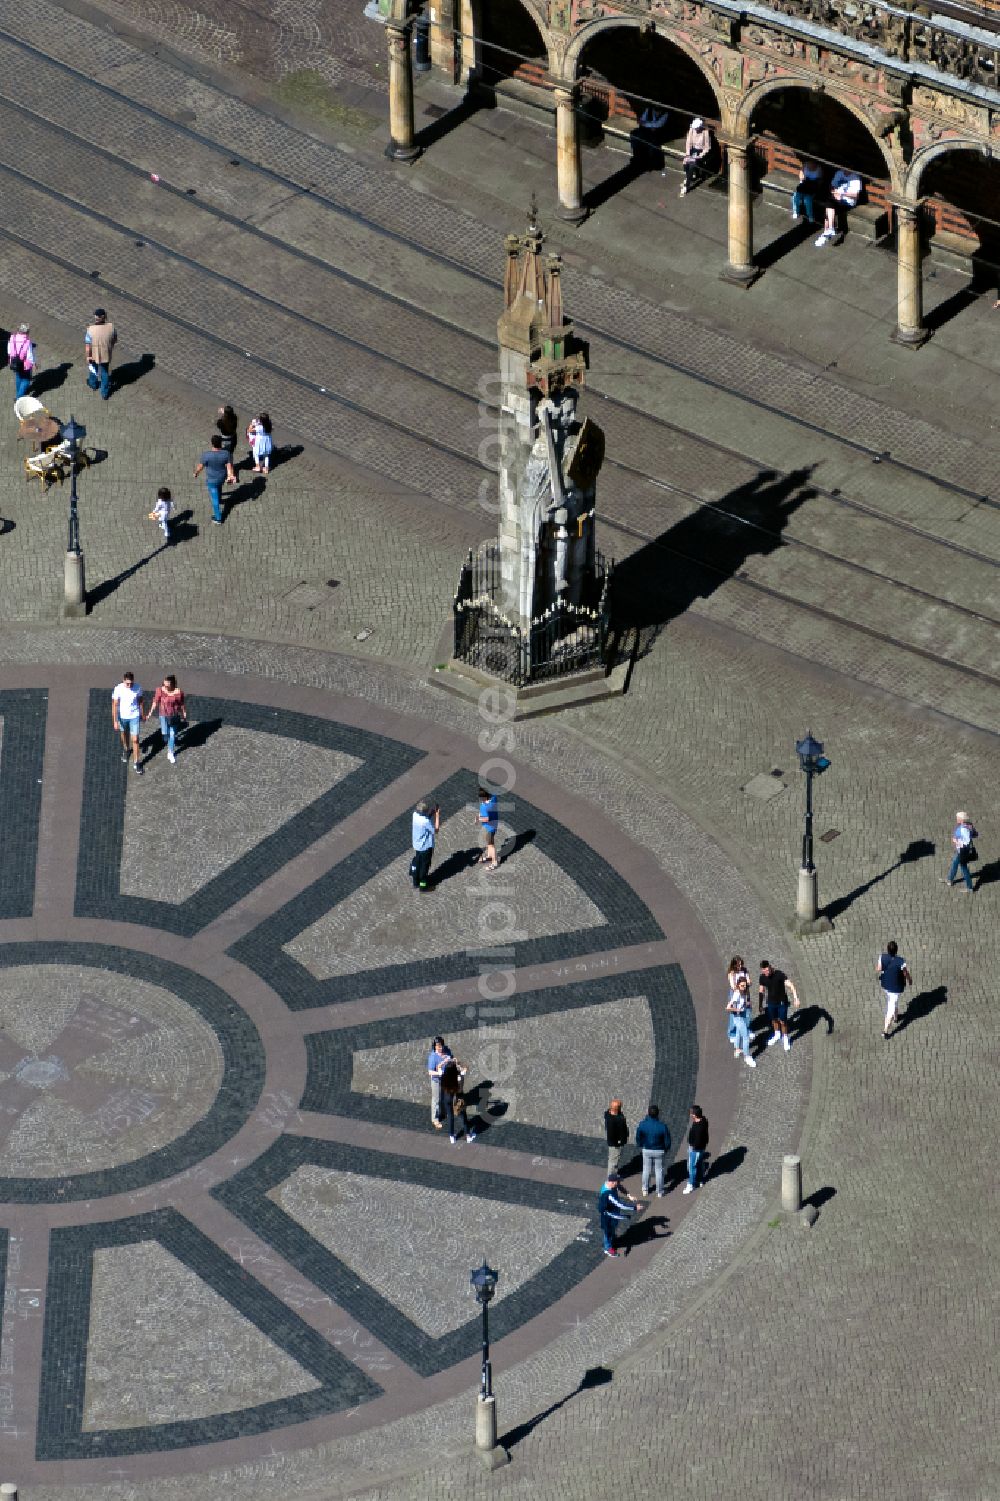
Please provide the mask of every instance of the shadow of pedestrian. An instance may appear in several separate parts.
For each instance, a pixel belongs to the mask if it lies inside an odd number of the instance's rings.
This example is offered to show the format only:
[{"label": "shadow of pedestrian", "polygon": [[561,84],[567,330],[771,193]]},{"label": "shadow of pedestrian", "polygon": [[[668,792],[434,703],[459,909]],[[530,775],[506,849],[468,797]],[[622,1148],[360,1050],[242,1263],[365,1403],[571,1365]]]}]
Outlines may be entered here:
[{"label": "shadow of pedestrian", "polygon": [[11,518],[0,518],[0,537],[5,536],[12,532],[15,528],[16,524]]},{"label": "shadow of pedestrian", "polygon": [[891,1036],[897,1035],[912,1024],[927,1018],[939,1007],[947,1003],[948,989],[946,985],[941,985],[931,990],[918,993],[909,1000],[902,1014],[897,1021]]},{"label": "shadow of pedestrian", "polygon": [[40,398],[47,393],[60,389],[64,384],[69,371],[73,368],[72,362],[65,361],[60,364],[43,370],[35,377],[32,383],[32,394]]},{"label": "shadow of pedestrian", "polygon": [[731,1149],[720,1156],[712,1160],[704,1173],[702,1181],[706,1183],[714,1179],[736,1171],[743,1165],[748,1149],[742,1145]]},{"label": "shadow of pedestrian", "polygon": [[138,359],[112,368],[112,391],[116,390],[134,383],[153,370],[155,366],[155,356],[148,352],[142,354]]},{"label": "shadow of pedestrian", "polygon": [[521,831],[509,838],[497,848],[498,858],[501,862],[505,862],[518,854],[520,850],[536,838],[536,832],[533,828]]},{"label": "shadow of pedestrian", "polygon": [[633,660],[648,652],[662,627],[686,612],[698,599],[707,599],[742,570],[751,557],[766,557],[783,545],[782,532],[795,511],[817,492],[808,484],[813,466],[805,466],[783,475],[767,469],[715,502],[701,504],[690,514],[616,564],[610,586],[610,640],[606,662],[614,665],[627,641],[631,643]]},{"label": "shadow of pedestrian", "polygon": [[300,444],[291,445],[275,446],[270,456],[270,470],[272,471],[292,461],[304,452],[304,447]]},{"label": "shadow of pedestrian", "polygon": [[626,1256],[639,1247],[657,1240],[669,1237],[671,1233],[668,1228],[668,1217],[662,1214],[647,1215],[631,1222],[628,1227],[617,1239],[617,1245],[620,1252]]},{"label": "shadow of pedestrian", "polygon": [[597,1366],[587,1370],[576,1388],[565,1397],[534,1417],[519,1424],[503,1435],[500,1442],[504,1448],[509,1450],[528,1437],[538,1425],[569,1402],[579,1393],[606,1385],[613,1381],[613,1373],[605,1367]]},{"label": "shadow of pedestrian", "polygon": [[[184,521],[179,530],[174,528],[171,537],[163,542],[155,549],[116,575],[87,590],[87,603],[90,610],[102,602],[157,557],[170,550],[177,545],[198,535],[198,528]],[[182,514],[188,518],[192,513],[190,511]]]},{"label": "shadow of pedestrian", "polygon": [[1000,860],[996,860],[983,865],[979,870],[977,879],[975,870],[972,870],[973,879],[977,890],[982,887],[1000,879]]},{"label": "shadow of pedestrian", "polygon": [[794,1041],[808,1034],[823,1020],[826,1024],[826,1035],[831,1035],[834,1030],[834,1020],[831,1014],[823,1007],[812,1004],[791,1012],[789,1018],[789,1029],[790,1035]]},{"label": "shadow of pedestrian", "polygon": [[223,516],[228,516],[230,512],[242,504],[252,501],[261,497],[266,490],[266,476],[260,475],[254,475],[247,481],[239,484],[227,494],[223,496]]},{"label": "shadow of pedestrian", "polygon": [[884,870],[844,895],[827,904],[821,911],[821,915],[833,920],[844,912],[859,898],[865,894],[895,871],[906,865],[934,855],[937,849],[933,842],[922,838],[911,842],[900,854],[897,859]]},{"label": "shadow of pedestrian", "polygon": [[480,854],[480,850],[466,848],[452,853],[437,867],[430,872],[427,883],[429,888],[435,888],[443,883],[476,865]]},{"label": "shadow of pedestrian", "polygon": [[192,721],[183,732],[178,742],[178,749],[188,750],[202,748],[215,733],[222,727],[223,721],[219,718]]}]

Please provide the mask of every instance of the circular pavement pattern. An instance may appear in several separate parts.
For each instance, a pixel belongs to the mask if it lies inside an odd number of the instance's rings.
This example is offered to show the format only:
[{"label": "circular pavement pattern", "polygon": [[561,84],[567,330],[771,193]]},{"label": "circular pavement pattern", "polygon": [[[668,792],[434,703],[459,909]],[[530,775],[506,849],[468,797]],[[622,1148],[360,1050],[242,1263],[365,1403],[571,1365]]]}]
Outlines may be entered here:
[{"label": "circular pavement pattern", "polygon": [[[606,1160],[600,1118],[611,1095],[624,1097],[633,1123],[655,1098],[679,1147],[697,1085],[721,1142],[736,1090],[731,1068],[713,1082],[698,1065],[708,1001],[705,934],[647,852],[564,788],[523,767],[491,768],[503,784],[500,871],[476,865],[475,799],[482,754],[473,741],[360,701],[223,678],[187,680],[191,724],[172,767],[149,726],[141,779],[122,763],[108,708],[115,673],[54,667],[0,689],[0,796],[9,816],[0,879],[0,1259],[6,1462],[23,1483],[133,1477],[251,1460],[271,1445],[313,1445],[386,1422],[474,1386],[480,1328],[468,1273],[486,1255],[501,1275],[491,1320],[498,1361],[511,1365],[605,1302],[668,1248],[685,1209],[680,1161],[668,1173],[668,1194],[630,1228],[626,1258],[605,1261],[593,1207]],[[425,1059],[430,1036],[440,1031],[467,1066],[473,1142],[432,1129]],[[430,893],[415,893],[408,878],[410,810],[423,795],[440,804],[442,823]]]}]

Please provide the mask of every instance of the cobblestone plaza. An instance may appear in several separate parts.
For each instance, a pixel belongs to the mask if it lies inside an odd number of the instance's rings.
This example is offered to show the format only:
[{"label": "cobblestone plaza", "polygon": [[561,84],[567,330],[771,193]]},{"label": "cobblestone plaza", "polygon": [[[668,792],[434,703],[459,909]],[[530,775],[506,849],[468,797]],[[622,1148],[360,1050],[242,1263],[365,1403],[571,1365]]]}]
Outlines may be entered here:
[{"label": "cobblestone plaza", "polygon": [[[725,213],[706,195],[690,221],[641,178],[578,231],[549,230],[565,261],[565,301],[592,343],[585,407],[608,434],[599,534],[633,609],[635,652],[624,696],[523,723],[440,691],[458,565],[495,525],[490,496],[502,242],[548,169],[533,126],[497,110],[443,136],[410,173],[381,159],[383,94],[366,31],[352,18],[323,119],[277,102],[246,12],[107,1],[0,15],[9,200],[0,246],[6,326],[30,320],[47,407],[84,424],[96,460],[77,479],[90,608],[85,622],[59,622],[68,490],[26,482],[11,400],[0,406],[3,626],[0,636],[0,1471],[28,1501],[138,1501],[639,1495],[988,1501],[1000,1491],[994,1432],[996,1046],[988,955],[1000,884],[990,816],[997,761],[998,376],[988,301],[969,304],[916,355],[868,335],[892,300],[892,268],[849,240],[825,265],[792,254],[747,294],[708,281],[700,247],[725,235]],[[601,1115],[618,1095],[633,1127],[656,1099],[673,1136],[666,1191],[631,1227],[618,1261],[604,1260],[594,1203],[607,1159]],[[753,1072],[725,1040],[724,970],[732,953],[781,963],[802,996],[787,1055],[755,1031]],[[219,529],[193,470],[222,400],[273,415],[277,458],[266,480],[242,466]],[[176,672],[191,719],[171,766],[150,720],[141,779],[122,763],[109,694],[127,667],[147,691]],[[804,793],[793,744],[810,726],[834,761],[816,788],[821,901],[833,930],[792,936]],[[504,1469],[489,1475],[471,1451],[481,1328],[468,1274],[485,1257],[501,1274],[490,1323]],[[432,1129],[425,1057],[438,1032],[466,1064],[474,1142]],[[98,298],[120,327],[117,386],[105,407],[83,387],[82,331]],[[884,1043],[874,958],[893,936],[915,975],[899,1031]],[[410,812],[421,797],[442,808],[430,894],[409,884]],[[943,886],[956,807],[981,825],[976,895]],[[505,780],[496,875],[477,865],[476,787]],[[711,1122],[708,1182],[684,1197],[687,1108],[697,1098]],[[779,1213],[782,1155],[800,1152],[812,1230]],[[169,548],[146,518],[159,484],[172,486],[179,513]],[[290,57],[325,43],[327,16],[288,22]],[[782,325],[791,298],[810,314]]]}]

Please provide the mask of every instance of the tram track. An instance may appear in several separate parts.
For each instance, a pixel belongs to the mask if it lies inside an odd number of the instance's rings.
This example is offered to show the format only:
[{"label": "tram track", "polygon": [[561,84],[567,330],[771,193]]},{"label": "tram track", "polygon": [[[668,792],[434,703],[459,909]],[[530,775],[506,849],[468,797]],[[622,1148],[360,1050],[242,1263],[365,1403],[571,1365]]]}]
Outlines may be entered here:
[{"label": "tram track", "polygon": [[[480,406],[480,396],[390,353],[379,350],[212,267],[181,250],[54,188],[42,184],[11,164],[0,164],[0,175],[119,236],[151,250],[195,276],[204,277],[299,324],[319,337],[391,370],[422,389],[432,390],[459,407]],[[994,629],[1000,622],[991,615],[844,556],[783,530],[778,532],[643,467],[608,455],[608,469],[641,485],[669,495],[677,502],[723,525],[748,527],[763,540],[778,542],[858,577],[904,593],[922,604]],[[633,525],[602,507],[602,525],[639,546],[659,548],[664,555],[767,597],[780,599],[784,605],[993,685],[1000,681],[995,674],[951,658],[812,601],[793,597],[740,570],[735,575],[714,565],[710,559],[670,546],[669,535]],[[370,298],[493,356],[493,341],[434,312],[417,306],[200,198],[195,202],[183,189],[166,183],[160,187],[216,222],[254,238],[328,278],[348,295]],[[456,462],[481,480],[496,472],[459,444],[446,441],[438,431],[431,435],[424,424],[404,421],[381,408],[336,391],[255,353],[254,362],[284,380]],[[86,266],[6,227],[0,236],[33,256],[40,256],[69,274],[95,282],[116,298],[139,307],[234,356],[245,358],[248,352],[241,344],[182,316],[171,307],[88,270]],[[594,394],[606,410],[737,465],[757,477],[781,478],[780,473],[718,440],[703,437],[657,414],[638,410],[597,389]],[[832,505],[971,562],[996,569],[996,559],[842,493],[809,484],[811,494]],[[133,176],[145,176],[142,169],[120,154],[95,144],[20,103],[4,100],[0,105]],[[942,490],[1000,509],[1000,503],[925,471],[912,471]],[[495,287],[500,282],[404,239],[408,251],[446,261],[454,270]],[[601,337],[641,357],[668,363],[638,346],[596,329]],[[158,122],[189,134],[220,155],[227,149],[159,114]],[[836,443],[877,456],[868,447],[823,429],[817,429]],[[333,211],[355,218],[363,217],[329,199],[320,200]],[[401,238],[366,218],[364,225],[378,234]],[[261,166],[259,171],[292,187],[293,181]],[[458,510],[468,510],[439,494],[435,503]],[[146,109],[115,89],[116,97],[133,108]],[[786,420],[802,421],[770,407]],[[687,375],[683,366],[673,363],[671,368]],[[729,390],[746,402],[746,395]]]},{"label": "tram track", "polygon": [[[906,593],[923,602],[995,628],[1000,622],[978,611],[824,550],[805,540],[776,531],[730,511],[681,486],[671,484],[636,465],[610,459],[610,467],[646,485],[668,493],[707,516],[724,523],[748,527],[764,538],[822,557],[831,566],[852,572]],[[912,642],[839,614],[813,601],[797,599],[741,572],[731,582],[764,596],[782,600],[786,606],[829,622],[836,622],[881,643],[889,643],[934,662],[968,674],[983,682],[1000,682],[998,678],[973,665],[960,663]],[[326,390],[324,398],[457,461],[481,476],[492,478],[494,471],[460,447],[344,395]],[[246,358],[243,346],[190,321],[175,311],[100,276],[97,283],[123,303],[132,303],[236,356]],[[656,547],[662,554],[725,581],[732,576],[712,563],[711,558],[673,547],[661,536],[630,525],[616,515],[604,513],[601,524],[640,545]],[[410,380],[431,383],[452,401],[478,406],[477,398],[458,386],[427,375],[394,357],[366,350],[368,355],[391,364]],[[76,276],[94,280],[85,266],[2,227],[0,236]],[[260,300],[260,295],[169,247],[145,238],[144,243],[199,274],[212,275],[220,281],[227,281],[241,294]],[[274,375],[315,393],[319,388],[310,380],[258,355],[254,363],[270,369]],[[65,198],[65,205],[124,236],[135,234],[131,228]],[[33,191],[66,198],[38,185],[16,170],[0,163],[0,174],[26,182]],[[758,475],[774,474],[722,445],[716,445],[722,452],[739,459]],[[345,340],[325,325],[317,325],[327,338]],[[462,508],[438,495],[435,503],[458,510]],[[701,442],[671,424],[665,424],[692,442]],[[987,556],[975,553],[976,560],[995,567]],[[927,538],[935,545],[952,546],[945,539]],[[289,317],[301,317],[293,309],[281,308]],[[842,497],[828,497],[840,504]]]},{"label": "tram track", "polygon": [[[600,324],[578,317],[576,326],[628,354],[636,355],[762,412],[768,413],[844,448],[972,503],[1000,511],[1000,499],[856,438],[848,436],[705,373],[638,342],[626,339]],[[415,249],[429,261],[488,287],[500,289],[501,279],[444,252],[438,247],[413,238],[319,190],[315,183],[299,179],[248,157],[239,157],[240,167],[293,193],[307,196],[332,214],[364,228],[370,234],[411,251]],[[0,26],[0,40],[19,50],[24,56],[57,70],[64,78],[69,78],[206,150],[220,160],[233,161],[233,148],[142,102],[110,84],[95,79],[9,29]],[[147,175],[142,167],[16,101],[6,101],[10,106],[84,145],[138,174]],[[286,124],[282,128],[298,135],[311,146],[317,145],[313,137]],[[331,264],[314,257],[315,262],[340,275]],[[213,213],[213,206],[199,199],[199,206]],[[254,227],[230,216],[245,230]],[[373,284],[354,279],[372,292]],[[172,188],[179,195],[186,194],[184,189]]]}]

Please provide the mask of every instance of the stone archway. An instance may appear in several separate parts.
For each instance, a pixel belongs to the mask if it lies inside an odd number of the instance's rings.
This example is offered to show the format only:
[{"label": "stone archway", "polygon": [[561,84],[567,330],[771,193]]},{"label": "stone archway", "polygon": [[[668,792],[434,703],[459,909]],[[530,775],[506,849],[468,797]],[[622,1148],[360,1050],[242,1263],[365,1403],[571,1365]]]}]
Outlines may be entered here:
[{"label": "stone archway", "polygon": [[535,0],[470,0],[469,9],[472,31],[472,52],[470,78],[478,88],[490,91],[513,77],[529,85],[539,85],[549,71],[549,52],[545,11]]},{"label": "stone archway", "polygon": [[716,124],[719,107],[715,90],[699,59],[697,63],[673,38],[658,30],[601,22],[581,33],[582,46],[572,49],[566,65],[575,67],[587,107],[612,131],[627,137],[645,109],[652,108],[658,116],[669,115],[664,131],[668,138],[682,138],[692,117],[700,115]]},{"label": "stone archway", "polygon": [[867,182],[882,181],[888,193],[899,189],[896,165],[890,149],[878,137],[871,122],[854,100],[834,89],[816,89],[810,81],[784,77],[768,81],[750,90],[741,101],[737,117],[737,130],[741,135],[770,134],[798,157],[807,155],[831,166],[857,171]]},{"label": "stone archway", "polygon": [[982,141],[952,139],[938,143],[915,156],[908,177],[912,198],[922,200],[922,227],[932,259],[972,273],[973,286],[1000,285],[1000,185],[1000,164],[984,149]]}]

